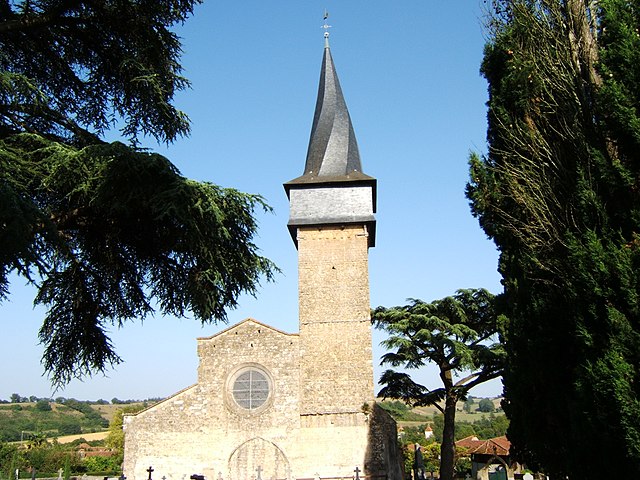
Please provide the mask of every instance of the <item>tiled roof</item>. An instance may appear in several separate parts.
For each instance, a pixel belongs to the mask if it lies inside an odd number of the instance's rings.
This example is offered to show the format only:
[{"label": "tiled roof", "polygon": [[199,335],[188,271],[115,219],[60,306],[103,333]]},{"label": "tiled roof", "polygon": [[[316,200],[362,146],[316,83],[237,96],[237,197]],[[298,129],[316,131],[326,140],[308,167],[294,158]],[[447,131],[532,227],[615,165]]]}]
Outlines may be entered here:
[{"label": "tiled roof", "polygon": [[487,440],[480,440],[475,436],[470,436],[456,442],[456,446],[459,447],[465,448],[469,454],[493,455],[504,456],[509,455],[510,443],[506,436],[502,436]]}]

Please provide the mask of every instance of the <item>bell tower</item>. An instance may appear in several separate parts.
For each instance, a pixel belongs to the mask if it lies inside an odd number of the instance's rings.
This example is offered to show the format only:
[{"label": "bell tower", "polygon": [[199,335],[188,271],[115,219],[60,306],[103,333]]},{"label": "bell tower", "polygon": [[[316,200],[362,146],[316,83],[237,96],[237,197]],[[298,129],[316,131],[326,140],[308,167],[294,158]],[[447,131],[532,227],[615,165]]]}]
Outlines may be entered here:
[{"label": "bell tower", "polygon": [[124,473],[133,480],[145,480],[151,464],[157,475],[177,479],[198,472],[210,479],[237,480],[268,478],[284,480],[365,478],[369,480],[403,480],[402,455],[397,443],[397,425],[391,416],[375,402],[374,391],[368,269],[368,251],[375,243],[376,180],[362,172],[358,148],[327,40],[325,42],[318,95],[303,175],[283,185],[290,201],[289,229],[299,256],[299,334],[286,333],[250,318],[208,337],[198,339],[198,382],[143,411],[123,419],[125,438]]},{"label": "bell tower", "polygon": [[374,400],[368,268],[368,248],[375,245],[376,180],[363,173],[357,144],[349,113],[340,86],[328,42],[326,33],[318,94],[305,167],[303,175],[283,185],[290,201],[289,231],[298,250],[299,270],[299,309],[302,388],[300,402],[301,416],[335,415],[342,416],[361,412],[363,405]]}]

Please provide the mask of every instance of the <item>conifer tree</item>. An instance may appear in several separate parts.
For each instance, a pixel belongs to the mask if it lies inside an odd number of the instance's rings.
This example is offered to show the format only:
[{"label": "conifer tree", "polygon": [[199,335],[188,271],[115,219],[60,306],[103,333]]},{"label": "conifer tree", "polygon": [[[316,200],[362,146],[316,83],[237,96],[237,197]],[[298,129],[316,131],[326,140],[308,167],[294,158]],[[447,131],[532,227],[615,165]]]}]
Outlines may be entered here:
[{"label": "conifer tree", "polygon": [[471,179],[467,191],[474,215],[499,248],[506,309],[510,322],[504,339],[508,355],[504,379],[504,409],[510,420],[509,435],[515,457],[558,478],[616,478],[640,473],[640,205],[640,10],[638,3],[620,0],[495,0],[490,21],[490,37],[481,71],[489,82],[488,155],[471,157]]},{"label": "conifer tree", "polygon": [[413,406],[435,406],[443,415],[444,424],[441,444],[440,479],[453,480],[455,463],[455,422],[457,401],[465,400],[471,389],[489,380],[499,377],[502,371],[504,351],[497,339],[501,317],[497,314],[494,296],[484,289],[464,289],[451,296],[428,303],[414,299],[407,305],[388,308],[378,306],[372,313],[372,319],[377,327],[390,334],[381,344],[391,351],[382,356],[382,364],[409,369],[417,369],[428,364],[437,365],[442,386],[432,390],[416,382],[404,371],[386,370],[379,381],[383,386],[378,395],[384,398],[400,399]]},{"label": "conifer tree", "polygon": [[[260,255],[252,240],[256,231],[254,208],[269,209],[261,197],[184,178],[167,158],[137,148],[139,136],[149,136],[168,143],[189,132],[188,118],[171,104],[175,93],[189,85],[180,67],[181,43],[171,27],[186,20],[199,0],[111,0],[103,1],[67,0],[0,0],[0,301],[10,294],[10,274],[21,275],[38,288],[35,302],[48,308],[39,336],[45,348],[43,362],[54,384],[61,385],[76,377],[99,372],[120,361],[106,332],[110,324],[119,327],[129,320],[142,318],[156,310],[181,317],[189,311],[201,322],[223,320],[242,292],[254,293],[261,277],[271,278],[275,267]],[[101,135],[118,123],[128,144],[103,142]]]}]

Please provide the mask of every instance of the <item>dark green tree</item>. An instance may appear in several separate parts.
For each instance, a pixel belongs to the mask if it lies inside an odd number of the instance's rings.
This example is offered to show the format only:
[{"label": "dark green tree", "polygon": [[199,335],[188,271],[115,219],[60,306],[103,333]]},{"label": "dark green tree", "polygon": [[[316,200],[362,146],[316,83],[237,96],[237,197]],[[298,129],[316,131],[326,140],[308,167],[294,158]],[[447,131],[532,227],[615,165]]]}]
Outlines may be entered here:
[{"label": "dark green tree", "polygon": [[[152,136],[160,142],[170,142],[189,131],[188,117],[172,105],[174,94],[189,85],[180,72],[181,41],[170,28],[186,20],[199,0],[139,1],[21,0],[0,2],[0,254],[0,301],[9,296],[9,274],[21,275],[38,288],[35,302],[49,308],[38,336],[44,346],[43,364],[55,386],[100,371],[121,362],[106,332],[109,326],[121,327],[130,320],[143,318],[158,309],[163,314],[183,316],[189,311],[201,322],[224,320],[241,292],[255,293],[260,277],[271,278],[276,267],[261,255],[253,241],[257,226],[253,214],[255,208],[269,209],[261,197],[184,178],[167,158],[136,148],[140,136]],[[104,143],[100,135],[117,125],[130,144]]]},{"label": "dark green tree", "polygon": [[58,426],[58,435],[76,435],[82,433],[82,427],[78,421],[73,422],[69,420],[68,422],[62,423]]},{"label": "dark green tree", "polygon": [[502,414],[498,415],[491,413],[488,417],[483,415],[481,419],[474,421],[473,426],[478,437],[482,439],[489,439],[506,435],[509,422],[505,415]]},{"label": "dark green tree", "polygon": [[68,455],[64,457],[63,475],[63,479],[66,480],[70,480],[71,472],[71,457],[72,456]]},{"label": "dark green tree", "polygon": [[495,406],[492,400],[485,398],[484,398],[479,401],[478,407],[478,411],[482,412],[483,413],[490,413],[495,411]]},{"label": "dark green tree", "polygon": [[640,193],[640,9],[638,3],[621,0],[512,0],[495,0],[489,24],[489,38],[481,71],[489,82],[488,155],[471,157],[471,179],[467,191],[474,214],[500,251],[499,269],[503,277],[505,311],[510,320],[504,336],[508,359],[504,376],[504,409],[510,420],[509,434],[514,454],[534,468],[541,467],[552,476],[590,479],[640,474]]},{"label": "dark green tree", "polygon": [[455,429],[455,439],[456,441],[476,434],[474,426],[468,422],[456,422]]},{"label": "dark green tree", "polygon": [[[495,309],[495,297],[484,289],[458,290],[455,295],[428,303],[413,299],[408,305],[389,308],[379,307],[373,311],[372,318],[377,327],[387,332],[390,336],[381,344],[391,351],[383,356],[382,363],[397,367],[401,366],[407,369],[417,369],[429,363],[435,364],[439,369],[442,387],[432,391],[413,381],[407,373],[390,370],[385,371],[379,381],[383,386],[379,396],[400,399],[413,406],[435,405],[444,415],[444,429],[442,438],[440,475],[443,480],[453,480],[455,460],[455,418],[457,401],[465,399],[470,389],[502,374],[503,348],[496,340],[498,329],[498,316]],[[463,375],[459,379],[453,375]]]},{"label": "dark green tree", "polygon": [[52,408],[49,401],[45,399],[41,399],[36,402],[35,409],[43,412],[52,410]]}]

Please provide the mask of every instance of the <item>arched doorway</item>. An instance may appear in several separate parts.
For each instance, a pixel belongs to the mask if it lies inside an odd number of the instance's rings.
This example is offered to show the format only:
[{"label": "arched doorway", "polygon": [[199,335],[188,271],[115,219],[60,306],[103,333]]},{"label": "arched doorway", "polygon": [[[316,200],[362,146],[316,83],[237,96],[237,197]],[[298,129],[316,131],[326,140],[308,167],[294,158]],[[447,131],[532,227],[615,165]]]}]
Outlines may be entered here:
[{"label": "arched doorway", "polygon": [[254,438],[240,445],[229,457],[229,480],[281,480],[290,478],[290,469],[288,460],[282,451],[273,443],[261,438]]},{"label": "arched doorway", "polygon": [[513,475],[513,473],[509,468],[507,464],[501,457],[494,455],[488,460],[484,466],[478,473],[477,477],[489,480],[508,480],[510,474]]}]

